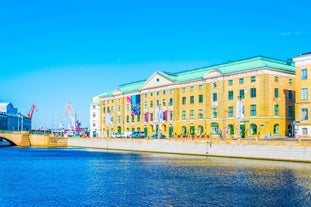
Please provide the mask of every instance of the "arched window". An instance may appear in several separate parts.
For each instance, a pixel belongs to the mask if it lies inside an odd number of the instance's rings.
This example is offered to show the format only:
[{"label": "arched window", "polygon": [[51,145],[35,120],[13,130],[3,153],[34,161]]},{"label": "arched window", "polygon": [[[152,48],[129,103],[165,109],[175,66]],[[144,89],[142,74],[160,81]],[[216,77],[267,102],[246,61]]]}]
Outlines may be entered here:
[{"label": "arched window", "polygon": [[218,134],[219,124],[215,122],[211,123],[211,134]]},{"label": "arched window", "polygon": [[233,135],[234,133],[234,127],[231,123],[229,126],[228,124],[228,133],[229,135]]},{"label": "arched window", "polygon": [[187,132],[187,130],[186,126],[182,126],[182,133],[184,136]]},{"label": "arched window", "polygon": [[255,124],[251,124],[250,127],[250,134],[252,135],[256,135],[257,133],[257,125]]},{"label": "arched window", "polygon": [[198,135],[202,135],[204,131],[204,129],[202,125],[199,125],[198,128]]},{"label": "arched window", "polygon": [[306,128],[302,128],[302,135],[308,135],[308,129]]},{"label": "arched window", "polygon": [[193,135],[195,134],[195,126],[191,125],[193,126],[190,126],[190,134]]},{"label": "arched window", "polygon": [[279,134],[279,124],[275,124],[274,127],[274,134]]}]

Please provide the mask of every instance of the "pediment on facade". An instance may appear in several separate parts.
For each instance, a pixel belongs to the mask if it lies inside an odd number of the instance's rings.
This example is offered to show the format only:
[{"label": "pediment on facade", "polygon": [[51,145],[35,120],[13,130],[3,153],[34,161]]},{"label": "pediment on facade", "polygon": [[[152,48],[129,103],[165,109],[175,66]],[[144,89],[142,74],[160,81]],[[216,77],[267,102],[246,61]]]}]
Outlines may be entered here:
[{"label": "pediment on facade", "polygon": [[121,95],[122,93],[123,92],[119,89],[117,89],[113,91],[113,95],[116,96],[117,95]]},{"label": "pediment on facade", "polygon": [[167,77],[157,72],[156,72],[141,86],[140,90],[143,90],[153,88],[165,86],[173,84],[174,82]]},{"label": "pediment on facade", "polygon": [[214,78],[217,77],[222,76],[221,70],[220,72],[218,69],[213,69],[211,70],[210,70],[206,73],[205,73],[203,77],[204,77],[204,79]]}]

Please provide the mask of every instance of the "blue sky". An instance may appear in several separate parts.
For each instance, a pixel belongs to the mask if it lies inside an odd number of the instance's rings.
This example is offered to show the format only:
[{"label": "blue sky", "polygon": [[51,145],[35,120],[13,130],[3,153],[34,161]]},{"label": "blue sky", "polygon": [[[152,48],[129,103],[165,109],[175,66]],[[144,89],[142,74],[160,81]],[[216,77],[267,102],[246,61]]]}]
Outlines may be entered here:
[{"label": "blue sky", "polygon": [[309,0],[282,1],[278,0],[263,0],[259,1],[237,0],[233,1],[227,0],[212,1],[206,0],[177,1],[161,0],[116,0],[112,1],[94,0],[55,0],[51,1],[29,0],[0,0],[0,102],[12,102],[24,114],[28,113],[32,104],[36,103],[38,110],[33,117],[33,127],[57,127],[60,121],[69,124],[69,118],[65,116],[66,104],[70,101],[83,126],[89,127],[89,106],[94,96],[116,88],[120,84],[147,79],[156,71],[164,71],[175,72],[260,55],[283,59],[291,58],[300,54],[311,51],[311,17],[310,12],[311,4]]}]

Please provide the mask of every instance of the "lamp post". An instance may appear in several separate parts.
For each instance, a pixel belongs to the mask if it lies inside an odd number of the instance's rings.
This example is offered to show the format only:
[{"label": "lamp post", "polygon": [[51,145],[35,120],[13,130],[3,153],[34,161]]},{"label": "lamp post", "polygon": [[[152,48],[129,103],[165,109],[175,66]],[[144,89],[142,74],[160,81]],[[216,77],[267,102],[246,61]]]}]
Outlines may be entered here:
[{"label": "lamp post", "polygon": [[238,120],[238,140],[240,140],[241,136],[241,129],[240,122],[243,120],[244,116],[244,102],[243,104],[242,99],[239,95],[238,98],[238,99],[236,103],[236,116]]}]

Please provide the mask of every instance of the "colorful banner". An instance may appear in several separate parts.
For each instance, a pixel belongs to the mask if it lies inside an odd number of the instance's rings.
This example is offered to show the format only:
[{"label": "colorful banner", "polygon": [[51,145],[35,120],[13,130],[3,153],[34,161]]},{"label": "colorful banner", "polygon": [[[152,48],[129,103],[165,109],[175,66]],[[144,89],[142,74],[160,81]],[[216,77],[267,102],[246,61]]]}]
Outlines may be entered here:
[{"label": "colorful banner", "polygon": [[140,115],[140,95],[134,95],[129,99],[126,100],[131,100],[131,114],[134,115]]}]

